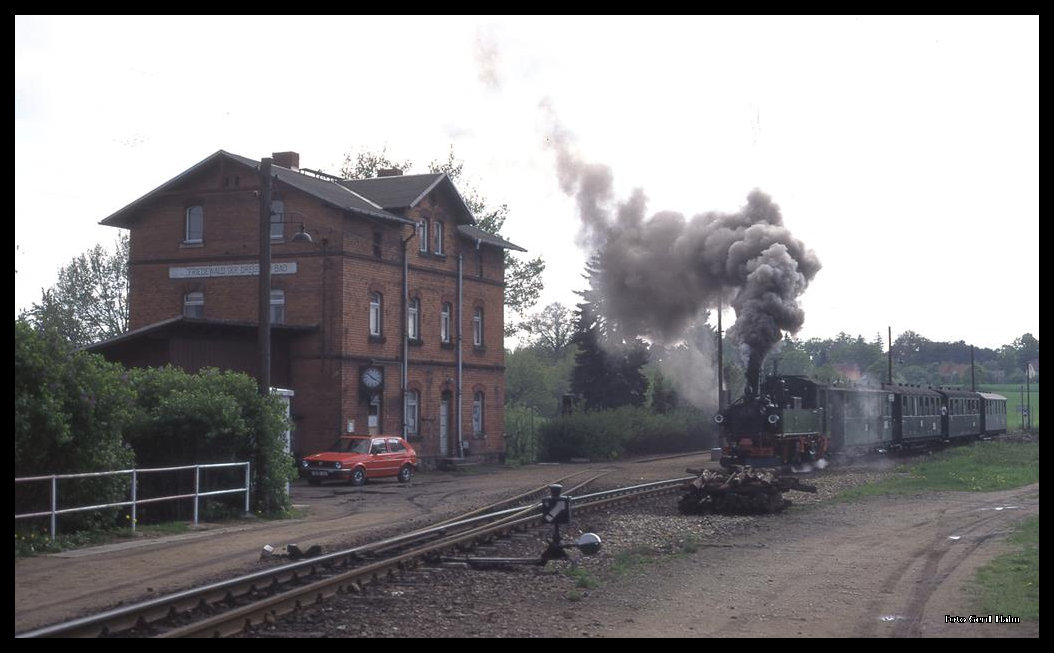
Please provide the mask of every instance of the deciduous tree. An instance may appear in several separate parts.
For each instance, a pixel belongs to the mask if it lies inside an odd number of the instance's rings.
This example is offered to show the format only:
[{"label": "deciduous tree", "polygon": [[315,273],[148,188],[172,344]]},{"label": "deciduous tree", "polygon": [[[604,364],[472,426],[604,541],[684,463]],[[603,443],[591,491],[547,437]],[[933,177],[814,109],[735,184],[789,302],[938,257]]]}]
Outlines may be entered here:
[{"label": "deciduous tree", "polygon": [[531,345],[542,352],[552,361],[558,361],[571,345],[575,327],[574,317],[572,311],[557,301],[549,305],[540,311],[529,316],[519,327],[526,333]]},{"label": "deciduous tree", "polygon": [[42,300],[20,316],[39,331],[53,330],[67,339],[72,345],[79,347],[120,335],[127,331],[129,322],[128,299],[128,267],[129,239],[125,233],[118,238],[114,252],[98,245],[75,258],[59,271],[58,281],[52,288],[42,291]]}]

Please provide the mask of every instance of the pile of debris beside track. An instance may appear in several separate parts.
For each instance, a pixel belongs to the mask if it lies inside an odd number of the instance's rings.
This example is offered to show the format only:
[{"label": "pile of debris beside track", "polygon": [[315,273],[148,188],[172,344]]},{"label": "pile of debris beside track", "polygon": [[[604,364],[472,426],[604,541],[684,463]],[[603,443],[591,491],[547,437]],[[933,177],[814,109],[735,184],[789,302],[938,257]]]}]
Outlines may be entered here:
[{"label": "pile of debris beside track", "polygon": [[757,514],[778,512],[790,505],[790,500],[783,497],[785,492],[794,491],[816,493],[817,487],[802,482],[798,476],[781,475],[777,472],[768,470],[754,470],[748,466],[731,471],[697,470],[688,469],[698,477],[690,483],[678,504],[681,512],[688,514],[705,514],[711,512],[723,514]]}]

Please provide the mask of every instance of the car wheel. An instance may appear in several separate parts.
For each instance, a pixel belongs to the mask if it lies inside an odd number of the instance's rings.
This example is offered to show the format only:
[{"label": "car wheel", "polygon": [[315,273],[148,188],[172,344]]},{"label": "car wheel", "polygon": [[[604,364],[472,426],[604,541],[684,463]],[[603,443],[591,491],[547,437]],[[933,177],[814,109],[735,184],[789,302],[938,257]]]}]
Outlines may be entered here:
[{"label": "car wheel", "polygon": [[411,465],[404,465],[400,470],[398,476],[398,481],[401,483],[406,483],[410,481],[413,474],[413,470]]},{"label": "car wheel", "polygon": [[364,468],[359,467],[355,469],[352,473],[351,479],[350,481],[352,486],[360,486],[364,484],[366,480],[366,474]]}]

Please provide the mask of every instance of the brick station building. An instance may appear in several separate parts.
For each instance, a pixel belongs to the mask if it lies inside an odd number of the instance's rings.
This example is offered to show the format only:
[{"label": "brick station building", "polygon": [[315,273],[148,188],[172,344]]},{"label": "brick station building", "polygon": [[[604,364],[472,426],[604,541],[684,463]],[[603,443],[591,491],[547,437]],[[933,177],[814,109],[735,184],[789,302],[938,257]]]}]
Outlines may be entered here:
[{"label": "brick station building", "polygon": [[[284,152],[273,154],[270,241],[271,269],[271,385],[291,392],[292,451],[299,456],[323,450],[340,434],[405,434],[428,464],[461,454],[486,461],[504,457],[504,354],[503,339],[504,249],[524,250],[474,226],[475,219],[447,174],[404,175],[391,169],[372,179],[346,180],[299,168],[299,154]],[[220,150],[102,221],[106,225],[130,230],[130,332],[89,348],[127,366],[175,365],[191,372],[211,366],[257,375],[258,357],[261,162]]]}]

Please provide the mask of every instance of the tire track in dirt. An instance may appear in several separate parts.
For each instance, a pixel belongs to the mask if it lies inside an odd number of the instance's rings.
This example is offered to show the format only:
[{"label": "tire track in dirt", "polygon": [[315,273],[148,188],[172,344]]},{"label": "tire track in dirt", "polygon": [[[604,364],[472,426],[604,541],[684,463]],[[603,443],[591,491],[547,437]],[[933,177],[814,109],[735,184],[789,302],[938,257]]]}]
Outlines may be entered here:
[{"label": "tire track in dirt", "polygon": [[[928,532],[929,539],[907,552],[893,557],[895,566],[885,577],[869,608],[870,615],[880,615],[878,620],[863,617],[858,623],[858,633],[862,636],[891,635],[897,637],[919,637],[925,629],[932,629],[935,618],[954,612],[946,605],[935,605],[933,598],[960,569],[966,567],[970,572],[992,556],[982,555],[980,550],[994,538],[1010,530],[1009,520],[1018,520],[1038,511],[1038,498],[1032,498],[1036,493],[1036,486],[985,495],[969,495],[949,496],[945,500],[956,501],[957,505],[936,510],[931,518],[914,522],[909,529],[895,530],[888,539],[894,541],[917,542],[920,534],[908,534],[907,530]],[[995,510],[1009,503],[1018,504],[1014,511]],[[891,623],[892,631],[883,627]]]},{"label": "tire track in dirt", "polygon": [[[759,519],[756,528],[685,558],[673,559],[641,576],[626,579],[596,592],[575,616],[575,623],[604,636],[627,637],[873,637],[966,636],[974,633],[944,623],[944,614],[970,614],[972,598],[962,590],[974,571],[1002,550],[1002,539],[1021,519],[1038,512],[1038,485],[1009,491],[988,493],[943,492],[906,497],[874,497],[849,504],[832,503],[810,510]],[[1035,636],[1028,624],[988,629],[991,636]],[[1016,509],[995,510],[1010,504]]]}]

